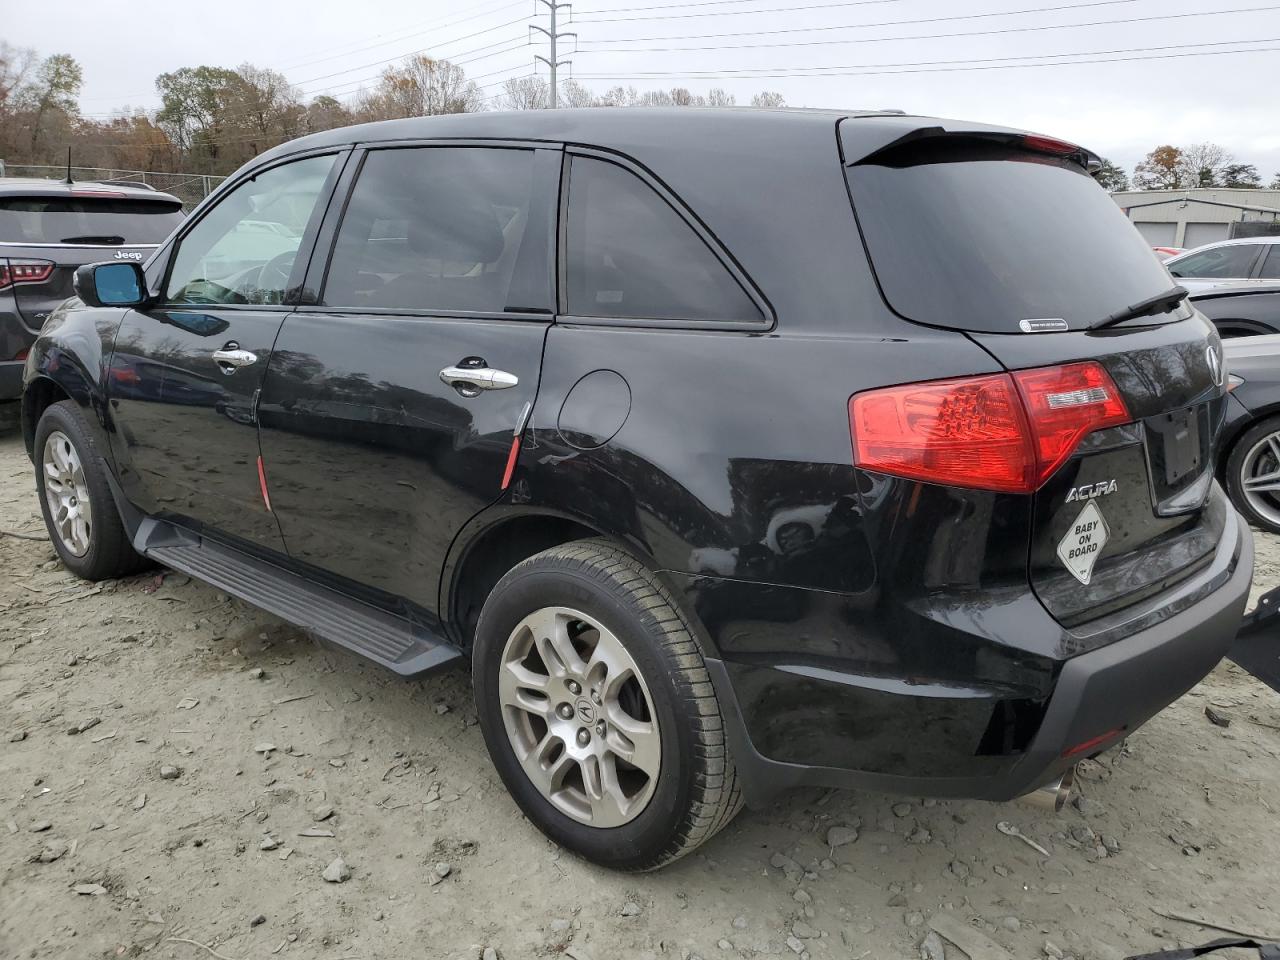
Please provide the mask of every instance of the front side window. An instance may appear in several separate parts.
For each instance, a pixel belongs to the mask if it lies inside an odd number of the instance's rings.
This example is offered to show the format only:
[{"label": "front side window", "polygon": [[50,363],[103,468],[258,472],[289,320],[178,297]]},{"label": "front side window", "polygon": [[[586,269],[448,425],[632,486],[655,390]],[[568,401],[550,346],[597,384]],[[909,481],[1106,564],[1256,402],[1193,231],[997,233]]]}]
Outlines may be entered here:
[{"label": "front side window", "polygon": [[351,195],[335,244],[322,297],[325,306],[359,309],[395,309],[425,311],[503,312],[529,305],[509,302],[513,277],[523,257],[541,258],[543,272],[548,271],[546,243],[526,242],[534,180],[534,150],[460,147],[378,149],[368,154]]},{"label": "front side window", "polygon": [[318,215],[317,205],[336,158],[328,155],[295,161],[268,170],[234,188],[180,241],[165,292],[167,302],[198,304],[281,304],[302,238],[312,218]]},{"label": "front side window", "polygon": [[1167,265],[1173,277],[1186,278],[1237,279],[1250,277],[1253,264],[1258,254],[1258,247],[1253,244],[1237,244],[1218,247],[1189,255]]},{"label": "front side window", "polygon": [[764,319],[759,308],[702,238],[660,194],[629,170],[607,161],[576,155],[570,172],[566,248],[567,311],[570,315],[586,317],[741,322],[760,323]]},{"label": "front side window", "polygon": [[1274,243],[1269,245],[1268,252],[1261,268],[1260,277],[1266,279],[1280,279],[1280,243]]}]

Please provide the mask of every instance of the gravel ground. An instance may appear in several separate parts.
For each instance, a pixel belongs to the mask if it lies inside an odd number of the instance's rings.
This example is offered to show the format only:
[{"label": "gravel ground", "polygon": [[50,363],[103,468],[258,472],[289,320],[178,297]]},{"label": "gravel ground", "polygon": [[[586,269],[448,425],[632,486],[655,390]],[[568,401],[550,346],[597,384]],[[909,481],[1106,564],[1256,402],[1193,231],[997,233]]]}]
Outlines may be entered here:
[{"label": "gravel ground", "polygon": [[[1228,663],[1118,748],[1083,766],[1081,801],[1058,817],[1019,806],[821,791],[796,791],[765,811],[747,811],[697,854],[657,874],[619,876],[558,852],[518,813],[487,760],[464,672],[408,684],[313,642],[282,622],[179,575],[159,572],[90,587],[61,569],[48,543],[0,535],[0,957],[347,958],[720,958],[960,958],[1019,957],[1114,958],[1219,936],[1191,919],[1280,939],[1280,697]],[[43,537],[29,466],[15,435],[0,437],[0,530]],[[1280,583],[1280,540],[1259,534],[1258,589]],[[1231,721],[1225,729],[1206,719],[1208,705]],[[1027,841],[997,828],[1016,824]]]}]

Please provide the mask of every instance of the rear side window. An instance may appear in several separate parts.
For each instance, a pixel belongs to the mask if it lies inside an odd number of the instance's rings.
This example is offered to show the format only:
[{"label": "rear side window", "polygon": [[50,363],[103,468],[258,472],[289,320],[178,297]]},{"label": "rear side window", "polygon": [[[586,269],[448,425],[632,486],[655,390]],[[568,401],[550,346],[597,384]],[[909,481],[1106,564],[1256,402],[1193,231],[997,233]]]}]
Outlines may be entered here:
[{"label": "rear side window", "polygon": [[1228,279],[1243,279],[1252,277],[1252,267],[1259,254],[1259,247],[1255,244],[1232,244],[1194,253],[1167,265],[1170,272],[1174,277]]},{"label": "rear side window", "polygon": [[648,184],[618,164],[575,155],[570,172],[565,255],[567,313],[584,317],[746,322],[763,323],[762,313],[733,275],[684,218]]},{"label": "rear side window", "polygon": [[[339,229],[323,295],[324,305],[354,308],[393,308],[429,312],[434,311],[505,312],[513,278],[524,247],[534,181],[534,151],[514,149],[432,147],[388,149],[371,152],[365,160]],[[528,255],[542,257],[545,271],[548,255],[544,244],[529,244]]]},{"label": "rear side window", "polygon": [[84,244],[159,244],[182,222],[181,204],[169,201],[110,197],[24,197],[0,198],[0,241],[23,243]]},{"label": "rear side window", "polygon": [[907,319],[941,327],[981,332],[1018,333],[1023,319],[1060,319],[1077,330],[1172,287],[1169,275],[1118,206],[1081,166],[1068,160],[975,138],[941,136],[888,148],[846,169],[853,201],[877,279],[889,305]]},{"label": "rear side window", "polygon": [[1280,279],[1280,243],[1269,244],[1267,256],[1261,267],[1260,278],[1269,279]]}]

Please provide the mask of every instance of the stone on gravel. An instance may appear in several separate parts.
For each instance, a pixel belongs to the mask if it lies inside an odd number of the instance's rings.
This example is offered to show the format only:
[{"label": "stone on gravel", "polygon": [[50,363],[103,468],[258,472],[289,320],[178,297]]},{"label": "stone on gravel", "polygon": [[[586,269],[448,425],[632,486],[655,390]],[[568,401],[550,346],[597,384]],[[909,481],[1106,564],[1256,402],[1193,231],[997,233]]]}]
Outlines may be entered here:
[{"label": "stone on gravel", "polygon": [[846,826],[835,826],[828,830],[826,839],[829,847],[834,848],[846,845],[855,842],[858,838],[858,832],[855,828]]},{"label": "stone on gravel", "polygon": [[908,816],[911,812],[912,808],[911,804],[904,802],[893,804],[892,811],[895,817],[902,818]]},{"label": "stone on gravel", "polygon": [[90,717],[75,724],[68,728],[68,735],[77,735],[86,731],[101,723],[101,717]]},{"label": "stone on gravel", "polygon": [[100,896],[107,893],[106,888],[99,884],[94,883],[90,884],[80,884],[73,887],[74,892],[79,895],[92,896]]},{"label": "stone on gravel", "polygon": [[56,861],[62,857],[68,852],[69,848],[68,844],[62,841],[55,840],[49,842],[34,858],[36,862],[43,863],[51,863]]},{"label": "stone on gravel", "polygon": [[1010,932],[1018,932],[1021,928],[1021,922],[1017,917],[1011,916],[1007,916],[1001,919],[1000,923],[1002,927]]},{"label": "stone on gravel", "polygon": [[748,925],[747,917],[743,916],[734,917],[732,924],[735,929],[746,929]]},{"label": "stone on gravel", "polygon": [[440,883],[451,874],[452,870],[451,864],[444,862],[439,862],[435,864],[429,877],[429,883],[433,886]]},{"label": "stone on gravel", "polygon": [[1077,794],[1073,799],[1073,804],[1082,815],[1088,817],[1096,817],[1105,814],[1105,808],[1099,801],[1086,797]]},{"label": "stone on gravel", "polygon": [[786,940],[787,946],[797,955],[802,953],[806,950],[803,942],[794,936],[789,936]]},{"label": "stone on gravel", "polygon": [[181,775],[181,768],[171,765],[163,765],[160,770],[160,775],[161,779],[170,780],[177,780]]},{"label": "stone on gravel", "polygon": [[1230,727],[1231,722],[1231,717],[1209,705],[1205,705],[1204,712],[1205,716],[1215,725],[1224,728]]},{"label": "stone on gravel", "polygon": [[322,822],[330,818],[334,814],[335,810],[334,806],[328,803],[319,805],[312,809],[311,814],[313,820],[317,822]]},{"label": "stone on gravel", "polygon": [[803,868],[796,861],[782,853],[775,853],[770,859],[769,864],[775,868],[782,870],[789,880],[798,880],[803,876],[804,872]]},{"label": "stone on gravel", "polygon": [[904,921],[908,927],[918,927],[924,923],[924,916],[919,912],[913,911],[906,914],[904,918]]},{"label": "stone on gravel", "polygon": [[641,907],[635,902],[630,900],[625,902],[620,911],[620,915],[624,917],[633,917],[641,914]]},{"label": "stone on gravel", "polygon": [[344,882],[351,877],[351,871],[343,859],[339,857],[332,860],[322,873],[322,877],[325,881],[333,883],[339,883]]},{"label": "stone on gravel", "polygon": [[920,955],[923,960],[946,960],[945,948],[941,938],[935,931],[930,931],[920,944]]},{"label": "stone on gravel", "polygon": [[970,875],[970,868],[963,861],[957,860],[953,860],[948,865],[945,872],[953,878],[962,882],[966,880]]},{"label": "stone on gravel", "polygon": [[930,831],[922,826],[918,826],[905,838],[907,842],[913,844],[920,845],[928,843],[932,840],[932,835]]},{"label": "stone on gravel", "polygon": [[132,806],[134,810],[140,810],[144,808],[147,798],[145,793],[141,793],[132,801]]},{"label": "stone on gravel", "polygon": [[817,929],[802,921],[796,921],[792,927],[792,935],[800,939],[818,939],[822,934]]},{"label": "stone on gravel", "polygon": [[31,832],[38,833],[47,831],[52,828],[52,823],[46,820],[44,821],[38,821],[32,824],[29,829]]},{"label": "stone on gravel", "polygon": [[249,924],[251,928],[262,924],[266,922],[266,918],[264,914],[259,914],[250,919]]},{"label": "stone on gravel", "polygon": [[1054,960],[1063,960],[1064,956],[1064,951],[1051,941],[1046,940],[1043,949],[1044,954]]},{"label": "stone on gravel", "polygon": [[248,673],[249,677],[256,680],[263,679],[265,675],[265,671],[262,668],[256,667],[249,670]]},{"label": "stone on gravel", "polygon": [[487,947],[483,949],[482,960],[500,960],[500,955],[496,948],[491,947]]},{"label": "stone on gravel", "polygon": [[277,849],[279,847],[280,843],[278,839],[269,836],[266,837],[260,842],[259,849],[265,851],[269,851]]},{"label": "stone on gravel", "polygon": [[267,755],[276,750],[277,748],[274,744],[267,742],[260,742],[253,747],[254,752]]},{"label": "stone on gravel", "polygon": [[905,907],[908,902],[906,896],[902,893],[896,893],[891,896],[887,902],[887,906],[892,907]]},{"label": "stone on gravel", "polygon": [[8,742],[13,743],[21,742],[26,739],[28,733],[24,730],[18,730],[11,732],[8,736]]}]

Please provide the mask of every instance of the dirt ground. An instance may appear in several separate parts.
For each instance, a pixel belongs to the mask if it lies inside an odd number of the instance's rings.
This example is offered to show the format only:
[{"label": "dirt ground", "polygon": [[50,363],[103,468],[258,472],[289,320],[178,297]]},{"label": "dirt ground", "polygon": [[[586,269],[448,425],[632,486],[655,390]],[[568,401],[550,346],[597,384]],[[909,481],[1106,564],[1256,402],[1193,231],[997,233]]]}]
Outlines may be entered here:
[{"label": "dirt ground", "polygon": [[[47,541],[0,536],[0,957],[346,958],[691,958],[960,958],[955,939],[976,959],[1045,956],[1107,959],[1219,937],[1190,918],[1280,940],[1280,697],[1229,663],[1082,774],[1082,800],[1058,817],[1020,806],[812,790],[792,793],[766,811],[747,811],[697,854],[655,875],[614,875],[559,852],[519,815],[487,759],[463,671],[408,684],[314,642],[284,623],[179,575],[154,573],[90,587],[61,569]],[[43,537],[29,466],[16,435],[0,436],[0,530]],[[1280,583],[1280,539],[1259,535],[1258,590]],[[350,868],[346,882],[327,882],[321,874],[339,856]],[[1225,729],[1206,719],[1206,705],[1231,720]],[[1016,825],[1031,843],[997,829],[1000,822]]]}]

